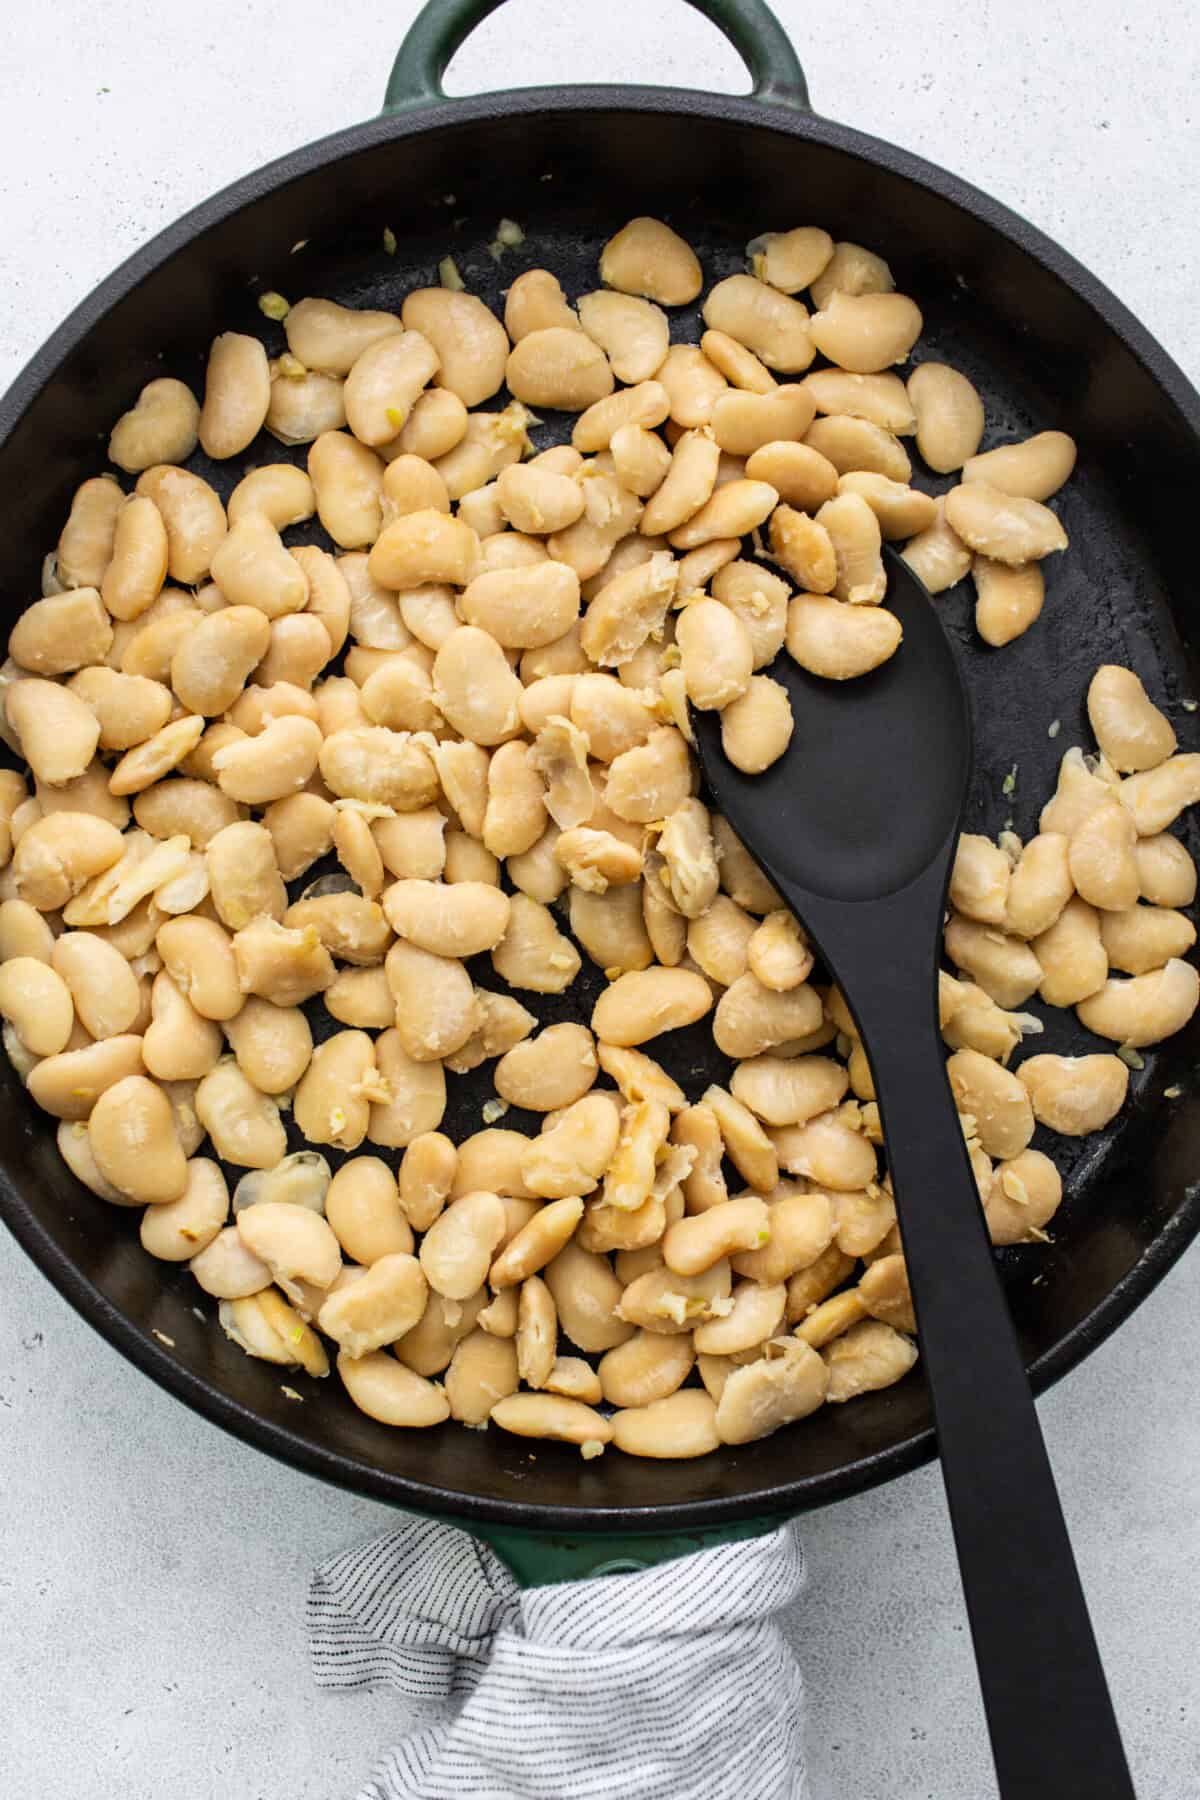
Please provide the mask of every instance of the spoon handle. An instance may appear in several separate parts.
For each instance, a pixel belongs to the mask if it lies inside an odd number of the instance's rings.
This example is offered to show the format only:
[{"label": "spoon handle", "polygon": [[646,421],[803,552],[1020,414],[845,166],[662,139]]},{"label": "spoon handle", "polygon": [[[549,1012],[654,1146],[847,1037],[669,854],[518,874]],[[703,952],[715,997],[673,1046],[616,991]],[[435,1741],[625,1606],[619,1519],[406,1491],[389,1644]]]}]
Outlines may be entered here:
[{"label": "spoon handle", "polygon": [[1070,1794],[1094,1800],[1132,1800],[1134,1791],[1018,1342],[998,1275],[946,1073],[934,1012],[932,971],[918,954],[904,968],[901,945],[882,932],[864,961],[880,965],[876,981],[857,953],[854,1005],[874,1072],[934,1416],[945,1486],[1002,1800],[1062,1800]]}]

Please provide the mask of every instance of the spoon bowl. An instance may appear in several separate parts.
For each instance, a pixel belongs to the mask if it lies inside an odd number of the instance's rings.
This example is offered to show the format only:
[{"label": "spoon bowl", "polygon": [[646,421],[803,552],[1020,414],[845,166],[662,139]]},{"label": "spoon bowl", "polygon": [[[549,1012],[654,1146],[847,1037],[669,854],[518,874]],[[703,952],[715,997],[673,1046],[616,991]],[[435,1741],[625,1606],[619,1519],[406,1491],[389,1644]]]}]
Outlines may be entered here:
[{"label": "spoon bowl", "polygon": [[[739,818],[738,830],[755,856],[797,887],[826,899],[859,901],[884,896],[906,886],[930,865],[957,831],[971,765],[970,708],[952,648],[927,591],[899,554],[887,549],[888,607],[900,618],[904,635],[899,649],[884,665],[857,679],[838,683],[808,673],[783,651],[768,672],[789,691],[795,730],[787,753],[761,775],[742,774],[722,753],[719,712],[691,712],[697,747],[707,782],[722,811]],[[754,843],[742,830],[742,823],[758,837]]]}]

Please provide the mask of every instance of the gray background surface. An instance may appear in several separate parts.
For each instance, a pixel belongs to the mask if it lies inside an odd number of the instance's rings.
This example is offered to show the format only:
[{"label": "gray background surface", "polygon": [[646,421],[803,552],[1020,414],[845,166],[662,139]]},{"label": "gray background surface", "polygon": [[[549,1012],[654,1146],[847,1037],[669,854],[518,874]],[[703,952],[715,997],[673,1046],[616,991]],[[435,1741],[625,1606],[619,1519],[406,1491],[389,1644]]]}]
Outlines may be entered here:
[{"label": "gray background surface", "polygon": [[[323,1697],[311,1687],[302,1629],[302,1599],[312,1563],[391,1524],[389,1511],[323,1487],[240,1446],[157,1390],[78,1320],[6,1237],[0,1237],[0,1793],[24,1800],[340,1800],[407,1720],[393,1696]],[[393,49],[416,9],[410,1],[246,0],[125,0],[116,8],[59,0],[12,9],[0,48],[0,386],[102,274],[187,207],[256,164],[376,110]],[[1111,0],[929,0],[919,9],[779,3],[821,109],[948,165],[1032,218],[1107,280],[1194,377],[1200,377],[1196,274],[1200,180],[1193,8],[1170,0],[1132,16]],[[1042,1413],[1143,1800],[1186,1800],[1200,1792],[1200,1695],[1195,1656],[1200,1568],[1200,1415],[1194,1375],[1200,1256],[1193,1254],[1116,1338],[1042,1403]],[[983,1800],[993,1789],[937,1475],[928,1470],[804,1522],[811,1584],[788,1623],[807,1676],[813,1800]],[[457,92],[578,77],[742,89],[734,54],[677,0],[608,0],[601,6],[514,0],[458,57],[450,84]]]}]

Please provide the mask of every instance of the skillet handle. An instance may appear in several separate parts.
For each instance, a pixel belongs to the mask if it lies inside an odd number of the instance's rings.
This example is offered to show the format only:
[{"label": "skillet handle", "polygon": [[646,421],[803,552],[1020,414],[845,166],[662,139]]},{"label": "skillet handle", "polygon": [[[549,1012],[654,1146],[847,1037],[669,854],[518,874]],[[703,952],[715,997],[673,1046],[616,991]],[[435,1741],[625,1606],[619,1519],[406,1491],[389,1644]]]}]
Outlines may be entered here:
[{"label": "skillet handle", "polygon": [[[382,110],[385,115],[415,107],[447,103],[441,79],[450,60],[475,27],[495,11],[504,0],[427,0],[404,38],[392,68]],[[764,0],[688,0],[695,9],[717,26],[741,56],[752,78],[752,97],[758,101],[809,111],[807,85],[797,55],[784,29]]]},{"label": "skillet handle", "polygon": [[669,1535],[583,1535],[571,1538],[556,1532],[523,1531],[470,1520],[465,1528],[484,1540],[508,1567],[523,1589],[640,1570],[724,1544],[770,1534],[786,1522],[781,1516],[734,1522],[723,1526]]}]

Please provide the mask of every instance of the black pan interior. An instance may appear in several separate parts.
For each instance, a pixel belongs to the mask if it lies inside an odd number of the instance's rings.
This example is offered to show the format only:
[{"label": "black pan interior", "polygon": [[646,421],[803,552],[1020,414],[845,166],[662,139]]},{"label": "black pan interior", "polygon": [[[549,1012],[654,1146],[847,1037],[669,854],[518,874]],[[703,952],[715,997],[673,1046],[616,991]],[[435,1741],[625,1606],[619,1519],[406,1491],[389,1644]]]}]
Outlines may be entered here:
[{"label": "black pan interior", "polygon": [[[1174,722],[1183,749],[1197,747],[1191,498],[1200,482],[1200,454],[1178,370],[1073,293],[1038,238],[978,195],[968,211],[903,155],[816,121],[773,129],[745,102],[593,93],[548,108],[529,100],[461,103],[453,121],[422,132],[380,123],[298,154],[210,204],[134,262],[123,297],[101,294],[62,329],[0,409],[0,489],[9,498],[0,547],[0,588],[8,621],[37,594],[41,555],[54,544],[75,484],[103,468],[106,433],[148,378],[170,372],[200,388],[205,347],[222,328],[257,332],[277,355],[284,336],[255,306],[263,288],[396,309],[409,289],[436,281],[438,260],[453,254],[468,286],[501,310],[503,289],[526,267],[549,266],[572,298],[596,285],[599,246],[630,214],[666,215],[700,252],[707,284],[744,266],[744,243],[758,231],[810,221],[881,251],[926,315],[918,356],[948,360],[971,376],[987,403],[988,444],[1056,425],[1080,441],[1080,467],[1058,503],[1072,548],[1049,563],[1047,607],[1034,630],[1000,653],[974,636],[967,583],[939,600],[972,690],[977,757],[965,828],[1031,834],[1065,748],[1088,740],[1082,697],[1095,666],[1109,659],[1133,666]],[[590,1528],[686,1525],[824,1502],[909,1467],[930,1453],[928,1404],[919,1372],[891,1391],[833,1409],[766,1441],[690,1463],[651,1465],[613,1455],[585,1465],[573,1451],[450,1426],[398,1434],[356,1413],[337,1384],[288,1375],[302,1401],[286,1397],[277,1371],[230,1346],[189,1276],[142,1253],[134,1217],[108,1208],[77,1185],[58,1158],[50,1125],[0,1066],[0,1208],[18,1236],[74,1304],[155,1377],[241,1435],[332,1480],[402,1502],[522,1523]],[[1001,1260],[1026,1356],[1042,1384],[1072,1364],[1131,1308],[1196,1231],[1200,1104],[1192,1090],[1200,1021],[1146,1060],[1116,1126],[1079,1146],[1038,1131],[1069,1187],[1049,1248],[1008,1250]],[[724,1070],[704,1028],[676,1035],[663,1060],[694,1091]],[[487,1071],[456,1084],[445,1126],[456,1137],[479,1128]],[[225,495],[248,463],[303,457],[264,437],[237,466],[195,464]],[[1046,1034],[1025,1047],[1073,1052],[1096,1047],[1068,1013],[1048,1012]],[[600,978],[585,960],[585,974],[563,1001],[532,1002],[545,1019],[588,1015]],[[521,223],[526,240],[497,262],[487,250],[502,215]],[[533,433],[540,448],[567,434],[553,415]],[[675,314],[673,338],[696,339],[696,315]],[[478,978],[500,986],[485,958]],[[917,472],[930,492],[949,484]],[[288,536],[321,541],[309,526]]]}]

